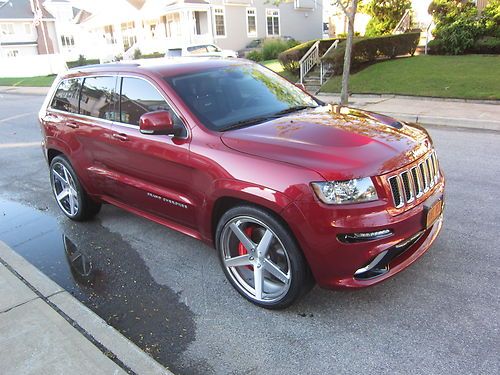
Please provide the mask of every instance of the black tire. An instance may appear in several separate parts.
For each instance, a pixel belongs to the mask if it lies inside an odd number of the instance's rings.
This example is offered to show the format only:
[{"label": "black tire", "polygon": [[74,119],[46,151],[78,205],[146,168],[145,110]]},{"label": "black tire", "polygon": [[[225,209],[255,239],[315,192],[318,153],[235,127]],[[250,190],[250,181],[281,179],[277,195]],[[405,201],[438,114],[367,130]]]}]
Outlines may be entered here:
[{"label": "black tire", "polygon": [[[101,204],[91,199],[81,184],[74,169],[68,159],[62,155],[55,156],[50,164],[50,178],[52,189],[56,202],[63,213],[72,220],[77,221],[83,221],[91,219],[100,211]],[[66,197],[58,200],[58,192],[62,192],[62,189],[71,193],[66,193]],[[69,185],[64,184],[69,181]],[[72,199],[70,204],[70,194]],[[68,186],[72,187],[70,190]],[[60,173],[65,171],[66,173]]]},{"label": "black tire", "polygon": [[[242,205],[228,210],[219,220],[216,231],[216,246],[223,271],[231,284],[243,297],[258,306],[269,309],[282,309],[288,307],[304,294],[311,289],[314,284],[308,265],[301,250],[289,230],[274,214],[256,206]],[[255,245],[253,250],[249,251],[245,248],[242,253],[243,242],[236,236],[235,227],[247,232]],[[257,251],[267,232],[272,236],[264,256]],[[245,263],[247,255],[252,264],[228,266],[229,262],[241,257]],[[282,273],[276,277],[270,272],[268,261],[276,266],[280,264],[279,268]],[[256,287],[256,279],[262,280],[260,291],[261,298],[256,298],[259,294]],[[274,294],[279,295],[275,298],[270,297],[266,300],[266,293],[270,296]],[[260,268],[261,276],[255,276],[258,271],[255,267]],[[251,279],[253,274],[253,293]],[[268,294],[265,287],[271,290]],[[290,277],[286,280],[284,276]]]}]

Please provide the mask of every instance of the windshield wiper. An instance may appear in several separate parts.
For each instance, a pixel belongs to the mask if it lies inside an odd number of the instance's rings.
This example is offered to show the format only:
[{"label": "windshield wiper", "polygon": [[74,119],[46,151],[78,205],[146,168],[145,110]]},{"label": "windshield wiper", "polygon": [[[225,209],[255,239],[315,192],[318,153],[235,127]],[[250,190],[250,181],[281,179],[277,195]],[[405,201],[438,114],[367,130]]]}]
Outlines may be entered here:
[{"label": "windshield wiper", "polygon": [[276,117],[287,114],[310,108],[316,108],[316,106],[294,106],[285,109],[281,111],[277,112],[272,115],[272,117]]},{"label": "windshield wiper", "polygon": [[237,129],[252,125],[258,124],[259,123],[274,118],[274,116],[263,116],[261,117],[253,118],[245,120],[242,120],[225,127],[219,130],[220,131],[225,131]]},{"label": "windshield wiper", "polygon": [[254,118],[239,121],[223,128],[218,131],[225,131],[237,129],[256,124],[263,122],[267,120],[275,119],[287,114],[310,108],[317,108],[313,106],[294,106],[272,114]]}]

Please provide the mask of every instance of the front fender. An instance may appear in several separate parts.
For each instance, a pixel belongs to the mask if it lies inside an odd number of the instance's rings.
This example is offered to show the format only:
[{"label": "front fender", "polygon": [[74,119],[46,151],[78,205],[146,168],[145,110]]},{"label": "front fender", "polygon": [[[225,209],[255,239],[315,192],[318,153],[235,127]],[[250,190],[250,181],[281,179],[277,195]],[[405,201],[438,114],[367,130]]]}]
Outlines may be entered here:
[{"label": "front fender", "polygon": [[224,179],[214,181],[208,195],[211,199],[206,201],[202,210],[203,215],[200,216],[200,225],[202,237],[208,242],[213,242],[212,229],[218,224],[213,221],[213,213],[216,206],[221,199],[234,199],[263,207],[279,215],[281,211],[291,203],[292,199],[282,193],[267,187],[261,186],[238,180]]}]

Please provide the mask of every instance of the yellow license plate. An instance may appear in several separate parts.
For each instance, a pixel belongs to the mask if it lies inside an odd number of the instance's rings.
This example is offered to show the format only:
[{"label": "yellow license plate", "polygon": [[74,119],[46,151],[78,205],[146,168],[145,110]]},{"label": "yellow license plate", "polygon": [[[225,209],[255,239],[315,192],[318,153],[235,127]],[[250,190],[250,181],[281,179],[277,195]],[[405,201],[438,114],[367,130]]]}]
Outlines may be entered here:
[{"label": "yellow license plate", "polygon": [[442,200],[439,200],[428,210],[426,220],[426,228],[428,228],[434,224],[434,223],[442,213]]}]

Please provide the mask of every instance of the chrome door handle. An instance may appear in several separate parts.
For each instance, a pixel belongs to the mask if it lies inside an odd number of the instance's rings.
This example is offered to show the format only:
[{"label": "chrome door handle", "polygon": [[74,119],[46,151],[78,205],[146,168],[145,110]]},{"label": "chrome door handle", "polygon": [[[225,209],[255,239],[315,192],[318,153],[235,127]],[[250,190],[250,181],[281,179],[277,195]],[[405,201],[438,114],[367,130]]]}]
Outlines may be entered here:
[{"label": "chrome door handle", "polygon": [[120,133],[113,133],[112,136],[117,139],[121,141],[128,141],[128,138],[126,134]]}]

